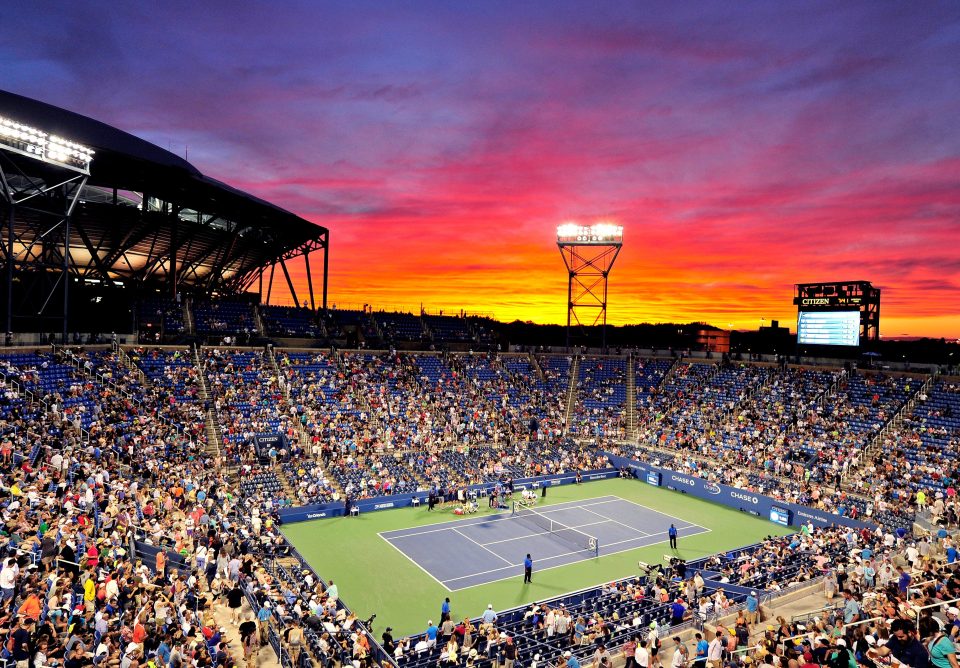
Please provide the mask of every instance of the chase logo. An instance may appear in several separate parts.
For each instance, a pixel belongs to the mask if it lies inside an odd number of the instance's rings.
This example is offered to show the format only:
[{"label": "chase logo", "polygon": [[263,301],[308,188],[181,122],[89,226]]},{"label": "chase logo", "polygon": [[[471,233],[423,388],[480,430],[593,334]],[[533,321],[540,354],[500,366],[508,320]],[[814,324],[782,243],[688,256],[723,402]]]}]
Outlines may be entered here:
[{"label": "chase logo", "polygon": [[683,476],[671,475],[671,481],[677,482],[692,487],[696,485],[695,481],[689,478]]},{"label": "chase logo", "polygon": [[735,491],[730,493],[730,497],[740,500],[751,503],[755,505],[758,504],[758,498],[754,496],[747,494],[743,494]]},{"label": "chase logo", "polygon": [[704,485],[704,490],[711,494],[715,495],[719,495],[722,491],[720,487],[713,483],[708,483]]}]

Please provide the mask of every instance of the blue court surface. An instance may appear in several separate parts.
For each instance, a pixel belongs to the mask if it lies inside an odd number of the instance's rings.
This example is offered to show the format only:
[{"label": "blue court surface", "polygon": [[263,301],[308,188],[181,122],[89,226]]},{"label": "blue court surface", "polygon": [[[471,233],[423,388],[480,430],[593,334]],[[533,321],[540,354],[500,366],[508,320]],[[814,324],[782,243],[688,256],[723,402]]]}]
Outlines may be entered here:
[{"label": "blue court surface", "polygon": [[[524,556],[530,552],[534,561],[534,580],[539,571],[597,558],[576,535],[547,532],[529,518],[506,513],[466,519],[421,527],[383,532],[379,535],[449,591],[454,591],[511,578],[522,578]],[[552,520],[597,539],[601,556],[668,542],[667,529],[672,522],[678,527],[681,544],[685,537],[709,531],[704,527],[686,522],[616,496],[606,496],[593,499],[536,507],[536,511]]]}]

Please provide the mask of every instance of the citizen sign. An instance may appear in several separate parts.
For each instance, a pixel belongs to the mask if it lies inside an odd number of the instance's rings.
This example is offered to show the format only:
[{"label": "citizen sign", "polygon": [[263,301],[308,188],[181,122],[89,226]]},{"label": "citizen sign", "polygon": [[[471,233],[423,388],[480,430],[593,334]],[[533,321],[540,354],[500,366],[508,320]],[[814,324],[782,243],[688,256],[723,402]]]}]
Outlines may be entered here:
[{"label": "citizen sign", "polygon": [[675,475],[671,475],[671,480],[692,487],[696,485],[695,481],[689,478]]},{"label": "citizen sign", "polygon": [[737,492],[731,492],[730,495],[733,498],[751,503],[755,505],[758,504],[758,498],[754,496],[748,494],[744,494]]},{"label": "citizen sign", "polygon": [[386,503],[378,503],[374,505],[374,510],[377,510],[391,508],[395,507],[393,502],[388,502]]}]

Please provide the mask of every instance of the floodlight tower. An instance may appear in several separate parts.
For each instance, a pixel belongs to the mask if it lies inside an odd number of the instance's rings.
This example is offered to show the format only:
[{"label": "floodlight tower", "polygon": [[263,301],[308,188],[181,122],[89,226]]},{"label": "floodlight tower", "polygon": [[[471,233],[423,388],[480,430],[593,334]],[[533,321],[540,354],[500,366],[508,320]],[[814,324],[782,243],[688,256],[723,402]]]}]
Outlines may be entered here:
[{"label": "floodlight tower", "polygon": [[[0,244],[0,258],[6,269],[6,317],[5,326],[8,338],[13,329],[15,317],[61,321],[61,333],[64,345],[68,342],[69,320],[69,283],[73,263],[71,255],[71,217],[89,177],[94,151],[85,146],[9,118],[0,117],[0,212],[6,225],[6,237]],[[24,291],[22,312],[18,314],[13,301],[13,284],[17,271],[38,273],[43,280]],[[51,314],[47,309],[58,290],[62,290],[63,314]],[[18,211],[23,211],[23,218],[17,216]]]},{"label": "floodlight tower", "polygon": [[571,344],[571,330],[574,323],[579,327],[602,325],[602,346],[606,349],[606,327],[608,279],[614,263],[622,247],[623,227],[615,224],[601,223],[585,226],[573,223],[567,223],[557,227],[557,243],[568,272],[567,349]]}]

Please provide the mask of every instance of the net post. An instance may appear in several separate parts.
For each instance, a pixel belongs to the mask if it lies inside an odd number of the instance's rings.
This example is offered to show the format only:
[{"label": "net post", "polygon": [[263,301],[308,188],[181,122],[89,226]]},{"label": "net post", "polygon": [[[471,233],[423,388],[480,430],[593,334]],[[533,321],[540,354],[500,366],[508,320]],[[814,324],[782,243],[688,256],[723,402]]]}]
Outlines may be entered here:
[{"label": "net post", "polygon": [[[513,515],[518,518],[530,519],[537,527],[550,533],[577,546],[579,550],[594,552],[598,557],[598,539],[577,529],[568,526],[528,507],[523,506],[520,502],[513,502]],[[577,538],[571,538],[572,533]]]}]

